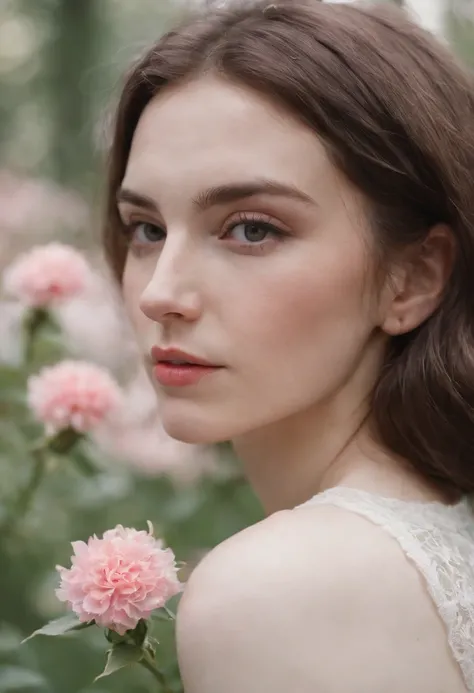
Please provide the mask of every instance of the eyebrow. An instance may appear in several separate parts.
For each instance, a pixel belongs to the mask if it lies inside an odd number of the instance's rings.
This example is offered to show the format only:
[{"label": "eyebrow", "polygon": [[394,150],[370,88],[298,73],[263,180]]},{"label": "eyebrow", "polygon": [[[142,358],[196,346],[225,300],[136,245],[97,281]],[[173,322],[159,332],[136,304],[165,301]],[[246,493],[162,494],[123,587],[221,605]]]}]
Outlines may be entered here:
[{"label": "eyebrow", "polygon": [[158,209],[156,203],[150,198],[133,191],[133,190],[121,187],[117,192],[116,197],[117,204],[126,203],[152,211],[157,211]]},{"label": "eyebrow", "polygon": [[[266,179],[259,179],[253,181],[233,183],[209,188],[201,193],[193,200],[193,204],[198,208],[203,211],[213,206],[221,205],[258,195],[267,195],[291,198],[307,204],[316,205],[315,201],[308,195],[293,186]],[[128,188],[120,188],[117,194],[117,203],[128,203],[152,211],[158,211],[158,207],[152,198],[138,193]]]},{"label": "eyebrow", "polygon": [[267,195],[285,197],[301,201],[307,204],[315,204],[313,199],[295,187],[275,181],[264,179],[259,179],[252,181],[234,183],[210,188],[198,195],[193,202],[199,208],[203,210],[215,205],[224,204],[235,201],[258,195]]}]

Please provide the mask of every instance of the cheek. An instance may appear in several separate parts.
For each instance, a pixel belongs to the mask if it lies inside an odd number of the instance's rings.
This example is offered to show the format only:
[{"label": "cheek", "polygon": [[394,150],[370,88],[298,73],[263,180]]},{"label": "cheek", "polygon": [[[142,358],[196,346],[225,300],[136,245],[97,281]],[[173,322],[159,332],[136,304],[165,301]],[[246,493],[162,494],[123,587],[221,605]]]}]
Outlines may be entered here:
[{"label": "cheek", "polygon": [[256,287],[247,286],[250,292],[245,314],[240,313],[240,320],[245,324],[247,343],[259,353],[264,349],[268,355],[268,362],[275,362],[280,356],[283,366],[297,370],[310,362],[318,369],[334,365],[334,360],[346,361],[371,331],[373,327],[367,292],[365,255],[357,248],[351,252],[302,253],[297,260],[276,273],[261,278]]},{"label": "cheek", "polygon": [[134,265],[133,260],[128,259],[125,266],[124,271],[122,285],[123,300],[126,313],[134,329],[138,339],[143,336],[149,321],[140,308],[140,299],[147,284],[147,279],[143,270],[139,271]]}]

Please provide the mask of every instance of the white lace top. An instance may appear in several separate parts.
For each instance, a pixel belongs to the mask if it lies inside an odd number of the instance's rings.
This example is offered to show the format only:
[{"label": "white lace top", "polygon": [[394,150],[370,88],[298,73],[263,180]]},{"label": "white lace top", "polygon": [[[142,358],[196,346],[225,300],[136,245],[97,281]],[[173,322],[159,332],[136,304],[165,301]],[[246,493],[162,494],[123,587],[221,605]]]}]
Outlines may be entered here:
[{"label": "white lace top", "polygon": [[411,559],[425,579],[427,588],[446,626],[450,646],[463,674],[467,690],[474,692],[474,505],[467,497],[455,505],[449,506],[435,502],[411,502],[377,496],[364,491],[345,487],[335,487],[317,495],[299,507],[311,505],[333,505],[359,514],[387,531],[399,544],[407,556]]}]

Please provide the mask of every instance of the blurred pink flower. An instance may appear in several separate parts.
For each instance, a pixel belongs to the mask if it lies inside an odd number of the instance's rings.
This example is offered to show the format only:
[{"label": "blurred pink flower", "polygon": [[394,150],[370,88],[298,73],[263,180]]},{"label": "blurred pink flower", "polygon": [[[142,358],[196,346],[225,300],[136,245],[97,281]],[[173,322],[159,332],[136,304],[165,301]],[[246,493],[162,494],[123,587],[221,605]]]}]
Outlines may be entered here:
[{"label": "blurred pink flower", "polygon": [[102,450],[110,456],[134,469],[136,473],[150,477],[167,476],[178,486],[186,486],[197,482],[201,477],[213,475],[218,467],[218,456],[211,446],[198,446],[184,443],[167,436],[158,418],[149,426],[117,428],[107,426],[105,431],[103,426],[94,437],[95,441]]},{"label": "blurred pink flower", "polygon": [[40,307],[75,297],[85,290],[92,275],[91,269],[82,254],[71,246],[64,244],[53,242],[48,244],[37,246],[25,253],[20,254],[5,271],[3,280],[4,290],[28,306]]},{"label": "blurred pink flower", "polygon": [[102,422],[123,404],[122,391],[109,373],[97,365],[81,361],[65,360],[53,366],[45,367],[36,375],[31,376],[28,381],[28,403],[38,420],[45,424],[48,434],[70,427],[79,432],[85,432]]},{"label": "blurred pink flower", "polygon": [[154,538],[151,523],[149,523],[149,532],[139,531],[119,525],[114,529],[105,532],[103,538],[91,537],[87,543],[80,541],[72,543],[74,554],[71,569],[57,566],[62,581],[56,593],[59,600],[67,602],[83,623],[93,620],[100,626],[112,629],[121,635],[135,627],[140,619],[147,619],[153,611],[163,606],[173,596],[182,591],[182,585],[177,576],[177,568],[173,551],[163,547],[163,542]]},{"label": "blurred pink flower", "polygon": [[86,290],[73,299],[62,302],[55,310],[55,318],[61,329],[62,338],[68,352],[74,358],[89,360],[107,367],[111,371],[124,373],[136,368],[139,359],[138,348],[135,338],[123,306],[123,299],[116,285],[112,283],[105,268],[95,261],[93,277]]},{"label": "blurred pink flower", "polygon": [[213,474],[219,465],[219,461],[214,449],[210,446],[191,445],[172,438],[165,432],[160,418],[156,394],[144,370],[140,369],[135,377],[124,387],[124,398],[127,405],[117,410],[100,426],[93,430],[94,441],[101,450],[115,460],[125,463],[142,475],[151,477],[165,475],[178,485],[192,484],[205,475]]}]

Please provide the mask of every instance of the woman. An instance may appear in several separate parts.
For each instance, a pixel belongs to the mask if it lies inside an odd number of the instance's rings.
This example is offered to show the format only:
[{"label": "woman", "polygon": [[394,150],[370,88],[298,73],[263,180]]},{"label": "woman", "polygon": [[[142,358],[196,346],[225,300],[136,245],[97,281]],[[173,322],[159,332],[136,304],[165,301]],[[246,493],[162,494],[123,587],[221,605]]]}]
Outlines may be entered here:
[{"label": "woman", "polygon": [[398,11],[376,6],[283,2],[272,5],[260,2],[203,13],[163,37],[131,70],[120,101],[111,155],[105,243],[160,401],[164,427],[171,436],[193,444],[231,440],[269,517],[215,548],[194,572],[182,599],[178,621],[178,651],[186,693],[455,693],[474,690],[474,516],[467,497],[474,489],[474,99],[471,79],[442,46]]}]

